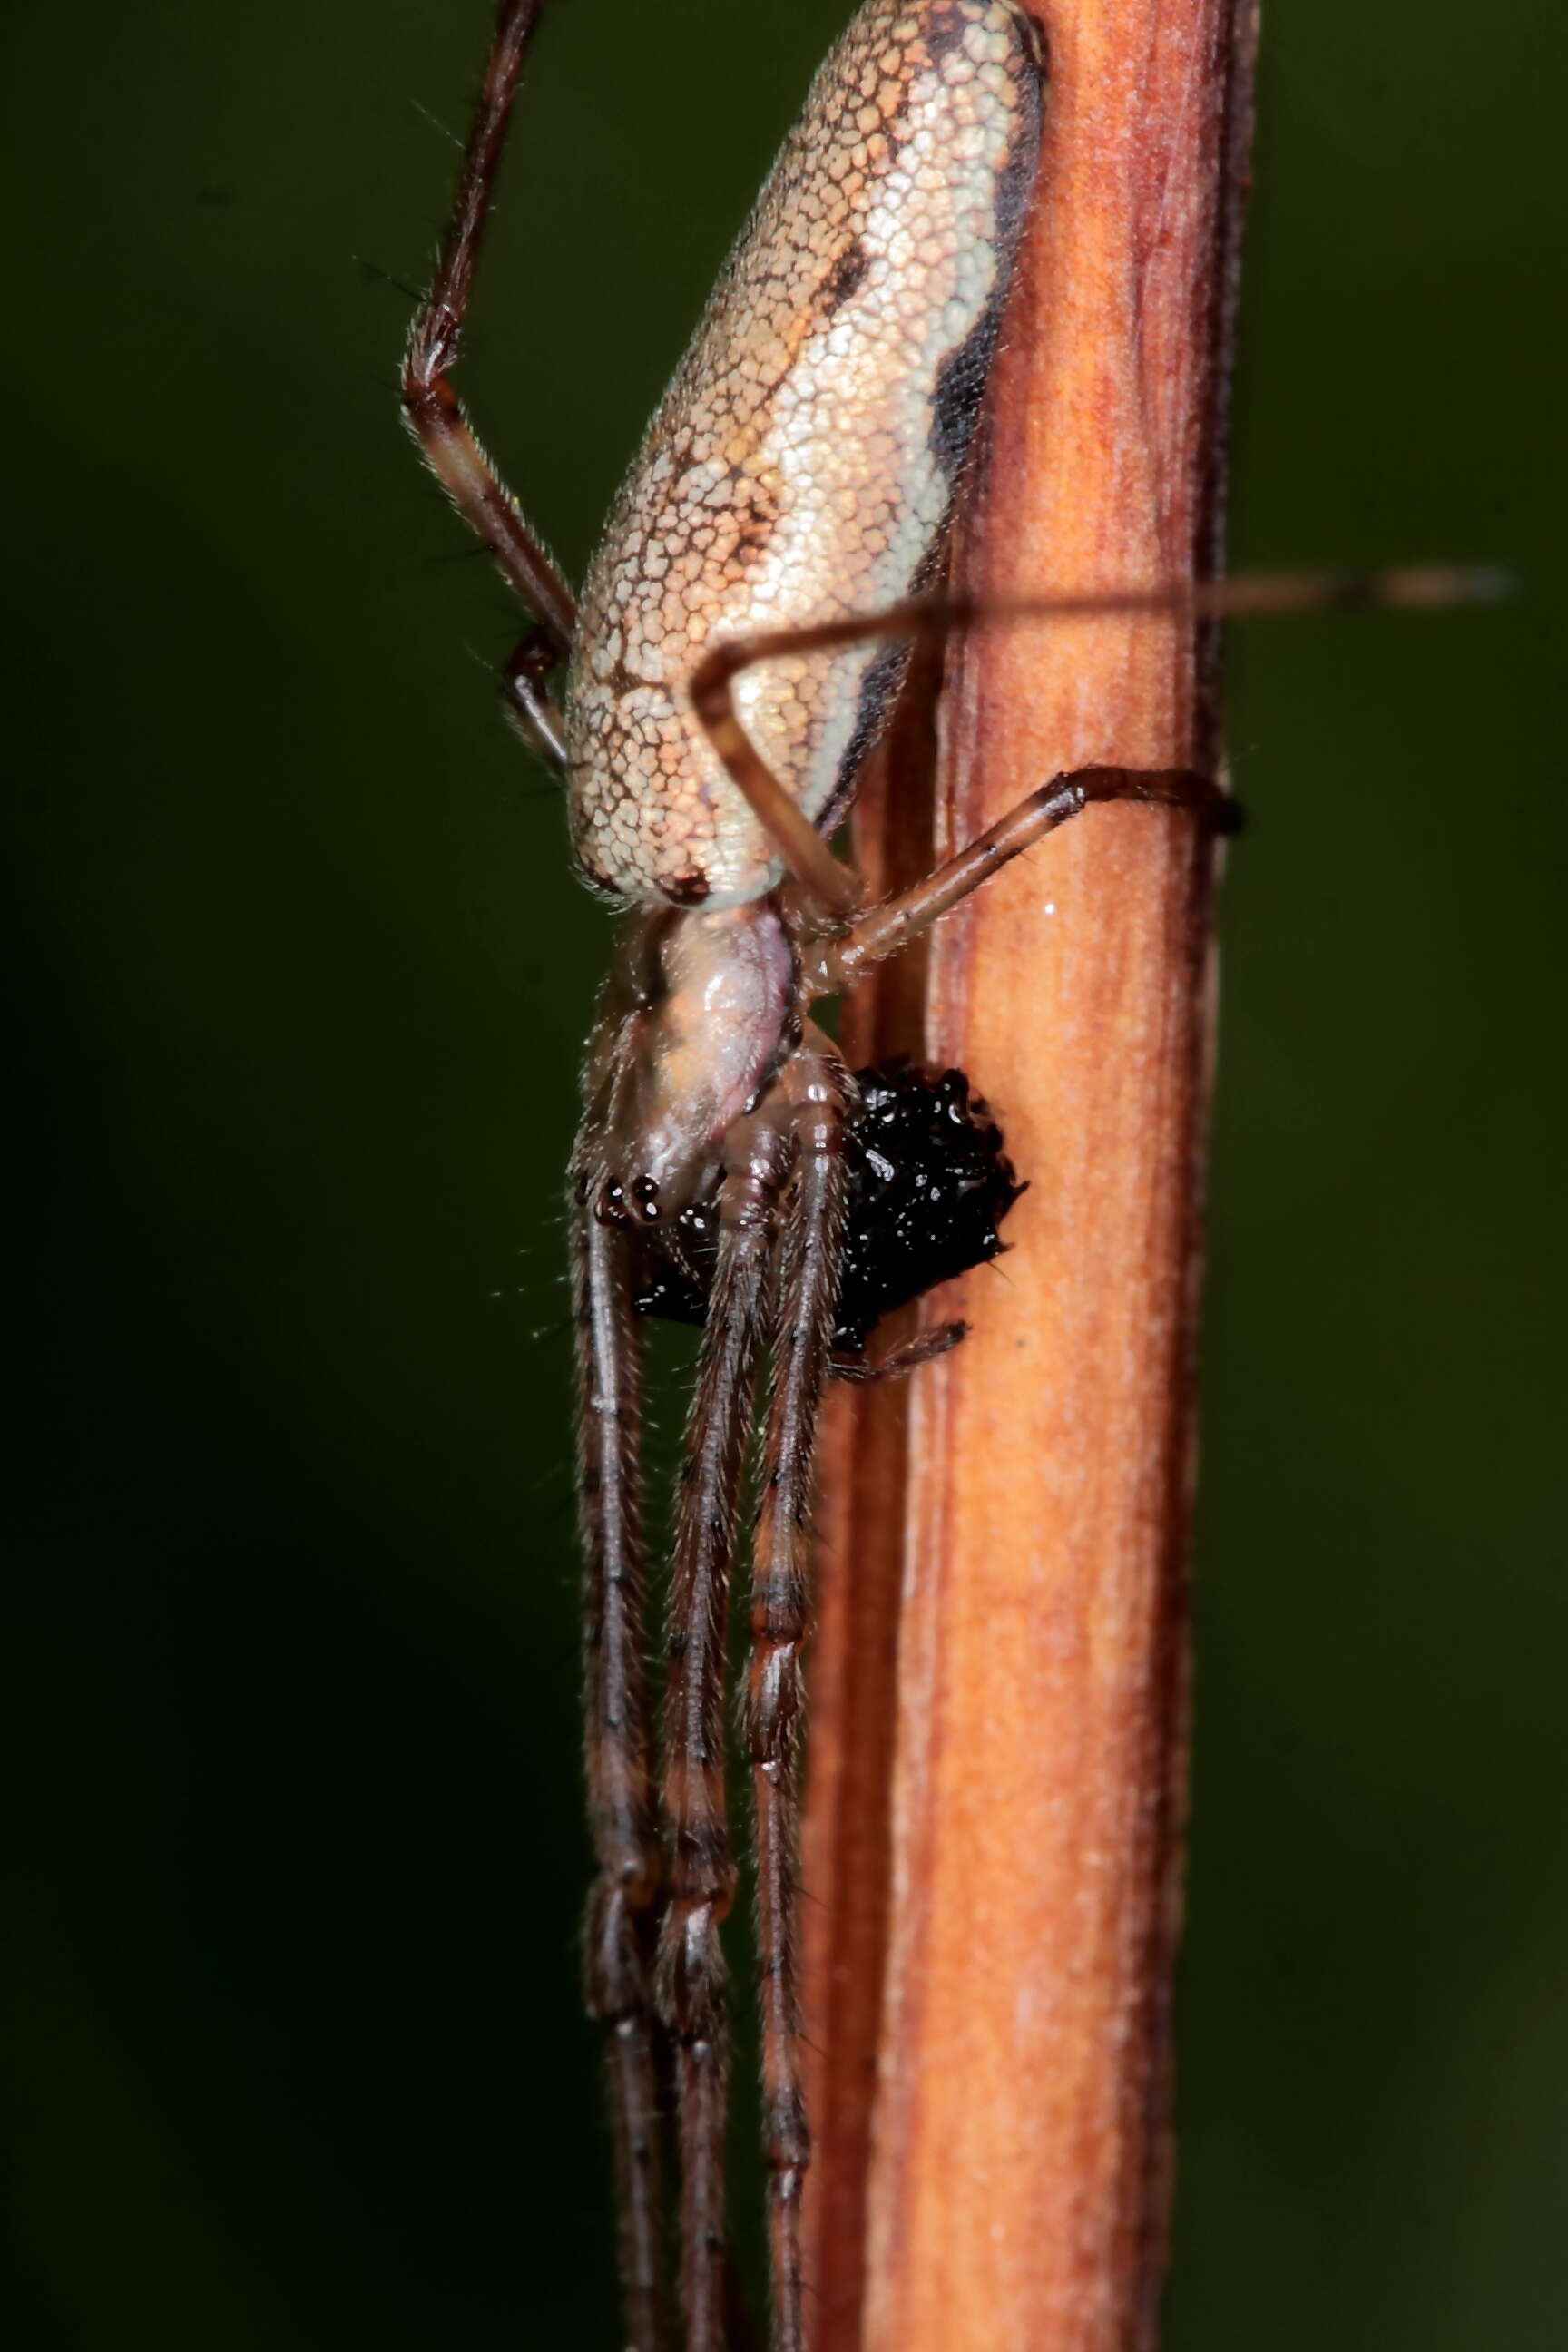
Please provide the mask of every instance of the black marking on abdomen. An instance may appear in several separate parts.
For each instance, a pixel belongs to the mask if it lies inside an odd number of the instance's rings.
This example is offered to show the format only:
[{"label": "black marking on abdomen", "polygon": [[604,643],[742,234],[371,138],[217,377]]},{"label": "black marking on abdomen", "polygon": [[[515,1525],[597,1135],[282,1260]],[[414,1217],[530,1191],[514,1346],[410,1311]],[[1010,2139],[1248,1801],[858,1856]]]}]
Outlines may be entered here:
[{"label": "black marking on abdomen", "polygon": [[933,392],[930,446],[952,488],[956,489],[965,467],[984,400],[1018,247],[1028,209],[1038,155],[1046,67],[1043,41],[1037,45],[1022,29],[1036,21],[1020,15],[1019,32],[1037,76],[1026,87],[1006,163],[998,177],[994,217],[996,266],[993,292],[966,338],[952,349],[940,365]]},{"label": "black marking on abdomen", "polygon": [[819,299],[823,319],[830,319],[858,289],[866,277],[869,265],[869,255],[863,240],[858,235],[849,241],[837,257],[821,288]]},{"label": "black marking on abdomen", "polygon": [[950,486],[955,485],[963,472],[981,411],[994,352],[1000,305],[990,304],[964,341],[949,352],[938,370],[932,398],[929,445]]},{"label": "black marking on abdomen", "polygon": [[961,47],[971,21],[957,0],[949,0],[949,5],[935,9],[921,37],[924,47],[932,63],[937,63]]},{"label": "black marking on abdomen", "polygon": [[862,677],[854,728],[839,761],[830,798],[813,822],[821,835],[827,839],[841,820],[853,795],[863,765],[886,729],[912,658],[913,646],[910,640],[896,640],[879,646]]}]

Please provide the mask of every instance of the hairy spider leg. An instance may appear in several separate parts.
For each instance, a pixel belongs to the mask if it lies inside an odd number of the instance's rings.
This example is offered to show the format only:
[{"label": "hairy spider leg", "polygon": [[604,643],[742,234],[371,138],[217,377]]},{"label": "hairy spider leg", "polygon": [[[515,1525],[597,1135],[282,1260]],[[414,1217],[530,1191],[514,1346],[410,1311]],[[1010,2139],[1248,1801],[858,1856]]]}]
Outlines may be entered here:
[{"label": "hairy spider leg", "polygon": [[[654,1922],[663,1873],[651,1772],[639,1465],[637,1352],[622,1238],[593,1214],[587,1138],[574,1160],[574,1297],[578,1340],[578,1471],[585,1606],[585,1761],[595,1867],[583,1939],[588,2008],[603,2037],[626,2336],[636,2352],[663,2352],[663,2201],[654,1971]],[[534,618],[502,673],[506,709],[521,733],[559,769],[564,762],[560,716],[547,676],[573,649],[577,604],[479,443],[451,383],[517,85],[544,0],[502,0],[435,278],[411,331],[401,381],[405,420],[437,478]]]},{"label": "hairy spider leg", "polygon": [[[627,2331],[636,2352],[658,2352],[664,2343],[658,2093],[650,1943],[661,1870],[651,1780],[651,1741],[646,1674],[645,1581],[638,1482],[637,1360],[621,1238],[598,1224],[585,1198],[586,1171],[579,1154],[574,1211],[574,1274],[581,1397],[580,1484],[585,1585],[586,1766],[596,1874],[586,1905],[584,1951],[587,2004],[601,2030],[617,2193],[619,2255]],[[545,680],[572,649],[576,603],[475,436],[451,381],[513,100],[543,0],[502,0],[473,116],[456,199],[432,285],[413,325],[401,379],[405,418],[437,476],[535,619],[506,666],[503,683],[509,716],[557,768],[563,761],[561,717]]]},{"label": "hairy spider leg", "polygon": [[770,1291],[776,1205],[788,1175],[788,1130],[773,1102],[737,1123],[724,1142],[718,1256],[687,1429],[668,1605],[668,1677],[664,1711],[663,1798],[667,1883],[655,1979],[659,2015],[674,2044],[680,2163],[681,2284],[687,2352],[724,2352],[723,2158],[728,2061],[725,1969],[720,1930],[733,1898],[735,1872],[728,1833],[725,1780],[724,1693],[728,1608],[741,1481],[750,1434],[755,1371]]},{"label": "hairy spider leg", "polygon": [[855,1089],[839,1055],[822,1032],[808,1027],[803,1045],[786,1066],[778,1089],[791,1108],[794,1166],[784,1223],[749,1612],[750,1654],[742,1713],[752,1792],[762,2021],[763,2138],[767,2168],[773,2352],[805,2352],[800,2234],[801,2205],[812,2145],[798,2060],[800,2006],[795,1930],[799,1834],[799,1736],[805,1708],[801,1655],[809,1628],[811,1521],[817,1423],[835,1326],[847,1193],[846,1143]]},{"label": "hairy spider leg", "polygon": [[448,378],[459,353],[469,297],[509,121],[525,55],[542,11],[543,0],[503,0],[467,143],[454,210],[440,248],[435,278],[413,324],[404,364],[401,393],[407,424],[458,511],[489,549],[503,574],[537,620],[507,669],[506,697],[546,756],[557,756],[562,719],[543,685],[538,650],[542,635],[552,667],[569,654],[575,631],[576,602],[481,446]]},{"label": "hairy spider leg", "polygon": [[651,1975],[655,1912],[662,1873],[654,1801],[651,1730],[645,1666],[646,1612],[639,1472],[640,1428],[637,1337],[626,1270],[626,1236],[595,1217],[585,1169],[573,1185],[573,1269],[579,1387],[578,1489],[584,1591],[584,1747],[595,1876],[587,1900],[584,1958],[585,2004],[600,2030],[612,2133],[622,2287],[629,2341],[636,2352],[657,2352],[665,2340],[658,2078]]},{"label": "hairy spider leg", "polygon": [[802,979],[812,998],[837,993],[867,969],[894,955],[1021,853],[1090,805],[1126,801],[1187,811],[1215,833],[1237,830],[1241,813],[1227,793],[1211,780],[1189,770],[1142,771],[1106,767],[1060,773],[1019,802],[992,826],[922,880],[866,911],[844,931],[805,955]]},{"label": "hairy spider leg", "polygon": [[[1507,579],[1495,570],[1434,566],[1315,574],[1262,574],[1232,580],[1184,582],[995,602],[940,591],[903,600],[882,610],[812,625],[737,635],[711,645],[692,670],[688,688],[692,709],[729,775],[771,837],[806,906],[831,925],[853,911],[861,898],[858,877],[835,855],[767,766],[739,719],[731,689],[736,677],[761,662],[817,652],[835,652],[877,638],[939,643],[964,629],[1025,621],[1079,619],[1142,612],[1196,621],[1259,614],[1408,607],[1435,608],[1469,601],[1489,601],[1508,591]],[[1167,798],[1130,783],[1121,793],[1096,792],[1089,797]],[[1016,855],[1048,824],[1022,838],[1005,855]],[[1136,772],[1106,769],[1083,772],[1106,777]],[[1218,785],[1203,784],[1200,797],[1218,797]],[[1038,796],[1032,794],[1013,814],[1021,818]]]},{"label": "hairy spider leg", "polygon": [[584,1954],[587,2005],[605,2033],[628,2320],[637,2349],[661,2341],[658,2089],[649,1980],[648,1925],[661,1874],[653,1801],[650,1726],[643,1667],[645,1599],[639,1483],[638,1348],[624,1271],[625,1237],[601,1224],[580,1199],[574,1220],[574,1303],[582,1368],[580,1490],[585,1578],[586,1737],[589,1812],[598,1874],[589,1897]]},{"label": "hairy spider leg", "polygon": [[565,775],[567,761],[562,715],[548,689],[547,679],[561,657],[553,635],[542,623],[534,625],[517,644],[502,668],[503,709],[523,740],[560,775]]},{"label": "hairy spider leg", "polygon": [[[650,1945],[662,1871],[653,1795],[639,1475],[637,1354],[621,1237],[597,1222],[588,1199],[589,1170],[581,1147],[574,1165],[574,1276],[580,1395],[580,1491],[585,1591],[586,1691],[585,1750],[595,1877],[587,1899],[584,1946],[587,2007],[601,2029],[616,2188],[619,2262],[628,2338],[636,2352],[659,2352],[666,2339],[662,2303],[663,2218],[659,2160],[660,2122]],[[515,93],[543,0],[502,0],[474,112],[452,215],[440,249],[435,278],[412,328],[401,381],[405,417],[435,473],[534,618],[502,674],[507,710],[533,746],[557,767],[563,765],[562,717],[545,681],[572,649],[576,603],[478,441],[451,382]]]}]

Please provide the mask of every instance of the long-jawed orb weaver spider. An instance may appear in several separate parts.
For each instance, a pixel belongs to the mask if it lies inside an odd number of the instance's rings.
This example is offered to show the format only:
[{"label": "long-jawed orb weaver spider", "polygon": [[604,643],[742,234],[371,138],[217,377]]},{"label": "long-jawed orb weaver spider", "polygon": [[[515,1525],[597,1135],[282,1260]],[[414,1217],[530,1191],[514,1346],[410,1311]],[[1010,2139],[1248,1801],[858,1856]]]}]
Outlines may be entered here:
[{"label": "long-jawed orb weaver spider", "polygon": [[[822,68],[618,498],[578,603],[476,442],[450,382],[511,103],[543,0],[503,0],[448,231],[404,363],[405,413],[433,468],[533,616],[504,674],[510,713],[567,783],[574,853],[588,885],[628,910],[590,1045],[571,1191],[586,1612],[586,1759],[595,1867],[586,1927],[587,2000],[603,2034],[616,2160],[627,2340],[643,2352],[665,2343],[660,2141],[665,2074],[674,2078],[685,2346],[712,2352],[726,2340],[722,2164],[728,2044],[721,1927],[735,1890],[724,1795],[724,1634],[759,1367],[769,1366],[751,1570],[744,1742],[753,1799],[773,2352],[802,2352],[799,2208],[810,2147],[798,2068],[794,1935],[801,1654],[808,1626],[809,1523],[816,1418],[826,1378],[906,1370],[959,1336],[943,1326],[869,1363],[862,1345],[880,1310],[991,1253],[1016,1187],[994,1133],[957,1074],[848,1072],[810,1009],[938,919],[1007,860],[1093,801],[1133,797],[1225,823],[1225,796],[1202,777],[1099,768],[1049,780],[918,886],[871,909],[829,845],[900,691],[912,643],[990,616],[939,588],[1037,153],[1047,70],[1037,24],[1012,0],[868,0]],[[704,1332],[679,1485],[660,1740],[646,1672],[637,1310],[700,1318]],[[889,1248],[864,1183],[869,1121],[902,1097],[900,1144],[925,1195],[969,1199],[971,1214],[905,1216]],[[1265,583],[1031,602],[1011,614],[1180,606],[1190,614],[1327,602],[1336,583]],[[1389,578],[1383,601],[1446,600],[1451,574]]]}]

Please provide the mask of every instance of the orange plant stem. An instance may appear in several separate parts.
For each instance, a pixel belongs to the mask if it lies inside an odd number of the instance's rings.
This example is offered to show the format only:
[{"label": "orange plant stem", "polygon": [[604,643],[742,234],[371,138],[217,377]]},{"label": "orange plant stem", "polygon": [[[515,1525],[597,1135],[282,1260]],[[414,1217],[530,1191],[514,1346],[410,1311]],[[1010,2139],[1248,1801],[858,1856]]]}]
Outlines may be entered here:
[{"label": "orange plant stem", "polygon": [[[932,940],[925,1014],[929,1057],[963,1066],[995,1107],[1029,1192],[1009,1221],[1010,1255],[927,1311],[968,1314],[973,1337],[898,1394],[842,1401],[830,1431],[805,1862],[807,2007],[820,2149],[810,2221],[818,2352],[1127,2352],[1153,2344],[1168,2202],[1169,1999],[1178,1918],[1185,1739],[1184,1575],[1190,1517],[1202,1138],[1208,1071],[1212,847],[1182,815],[1125,805],[1089,812],[980,892]],[[1038,0],[1053,76],[1037,205],[990,397],[988,444],[957,551],[961,583],[994,597],[1173,581],[1216,568],[1228,328],[1252,57],[1252,0]],[[977,632],[949,658],[937,845],[945,853],[1053,772],[1092,764],[1213,767],[1217,755],[1211,645],[1169,618],[1143,615]],[[897,808],[873,801],[868,824],[893,825]]]}]

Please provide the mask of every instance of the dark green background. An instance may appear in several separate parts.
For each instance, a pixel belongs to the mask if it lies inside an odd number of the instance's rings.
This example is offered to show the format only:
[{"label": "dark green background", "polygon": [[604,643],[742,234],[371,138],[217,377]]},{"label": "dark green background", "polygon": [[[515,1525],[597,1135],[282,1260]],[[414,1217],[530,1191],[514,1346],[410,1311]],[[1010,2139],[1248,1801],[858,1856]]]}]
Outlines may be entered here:
[{"label": "dark green background", "polygon": [[[499,723],[489,677],[514,615],[403,441],[392,392],[408,281],[422,278],[456,158],[423,110],[460,125],[488,29],[484,2],[109,7],[17,11],[7,75],[18,247],[5,277],[8,735],[18,740],[8,1218],[26,1290],[12,1440],[6,1775],[21,1872],[3,1944],[16,1987],[19,2348],[615,2346],[597,2101],[574,1990],[580,1837],[560,1192],[579,1046],[607,927],[567,875],[560,806]],[[1320,0],[1269,11],[1244,324],[1233,553],[1247,565],[1451,556],[1509,558],[1530,593],[1502,613],[1264,625],[1234,633],[1230,736],[1252,825],[1229,870],[1197,1576],[1197,1797],[1182,2012],[1182,2153],[1172,2352],[1521,2348],[1557,2340],[1568,2128],[1568,1843],[1563,1815],[1562,740],[1563,331],[1562,17],[1520,0]],[[734,225],[846,0],[566,0],[540,43],[464,379],[481,425],[574,571]]]}]

